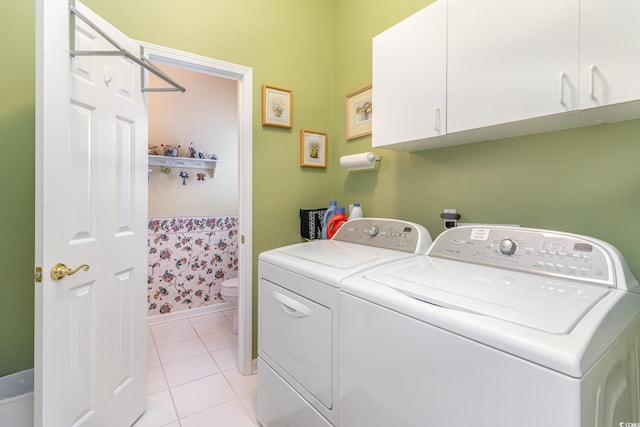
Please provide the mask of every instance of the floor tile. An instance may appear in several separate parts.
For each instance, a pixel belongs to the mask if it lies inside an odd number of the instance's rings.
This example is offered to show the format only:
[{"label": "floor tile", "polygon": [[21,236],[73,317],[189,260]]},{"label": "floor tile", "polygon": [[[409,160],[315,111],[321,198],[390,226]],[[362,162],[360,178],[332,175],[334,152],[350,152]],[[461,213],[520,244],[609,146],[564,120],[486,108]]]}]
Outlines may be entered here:
[{"label": "floor tile", "polygon": [[159,346],[157,348],[159,357],[162,363],[166,364],[202,354],[207,352],[206,348],[199,338],[195,338],[187,340]]},{"label": "floor tile", "polygon": [[256,427],[256,423],[251,418],[238,400],[233,400],[189,417],[187,417],[181,420],[182,427]]},{"label": "floor tile", "polygon": [[164,369],[169,387],[172,387],[221,372],[209,353],[204,354],[170,363],[164,365]]},{"label": "floor tile", "polygon": [[134,427],[158,427],[178,420],[170,394],[168,390],[167,390],[156,393],[150,394],[147,397],[147,411],[143,415],[134,425]]},{"label": "floor tile", "polygon": [[149,327],[151,328],[152,332],[154,332],[165,329],[169,328],[173,328],[190,324],[189,320],[190,319],[186,318],[184,319],[180,319],[164,322],[151,324]]},{"label": "floor tile", "polygon": [[189,323],[177,326],[153,331],[153,335],[157,346],[178,342],[197,337],[197,333]]},{"label": "floor tile", "polygon": [[213,351],[211,353],[215,361],[219,367],[221,371],[225,371],[234,368],[238,366],[238,355],[237,346],[233,346],[224,349]]},{"label": "floor tile", "polygon": [[147,328],[147,348],[151,348],[155,347],[155,339],[154,341],[153,335],[150,328]]},{"label": "floor tile", "polygon": [[245,395],[257,391],[257,375],[252,375],[244,376],[240,374],[236,366],[235,368],[222,372],[227,379],[235,393],[239,396]]},{"label": "floor tile", "polygon": [[255,392],[247,395],[241,396],[239,399],[245,409],[249,415],[256,424],[257,426],[257,392]]},{"label": "floor tile", "polygon": [[202,341],[205,345],[209,351],[214,351],[238,345],[238,336],[230,331],[232,330],[225,330],[220,332],[215,333],[201,336]]},{"label": "floor tile", "polygon": [[192,324],[193,328],[200,336],[211,334],[231,329],[232,324],[226,317],[222,316],[205,321],[197,322]]},{"label": "floor tile", "polygon": [[171,389],[177,412],[180,418],[184,418],[225,402],[236,399],[233,391],[222,374],[215,374],[210,376],[175,387]]},{"label": "floor tile", "polygon": [[148,348],[147,351],[147,368],[149,368],[156,367],[161,365],[157,350],[155,346],[152,348]]},{"label": "floor tile", "polygon": [[168,389],[167,381],[166,381],[164,372],[162,367],[158,366],[157,367],[149,368],[147,371],[147,393],[152,394],[164,390]]},{"label": "floor tile", "polygon": [[237,310],[238,309],[234,308],[232,309],[223,311],[222,313],[228,320],[232,321],[234,317]]},{"label": "floor tile", "polygon": [[237,350],[238,336],[230,332],[235,309],[222,311],[154,324],[148,326],[147,376],[148,410],[133,427],[257,427],[256,415],[257,399],[257,376],[241,376],[237,369]]}]

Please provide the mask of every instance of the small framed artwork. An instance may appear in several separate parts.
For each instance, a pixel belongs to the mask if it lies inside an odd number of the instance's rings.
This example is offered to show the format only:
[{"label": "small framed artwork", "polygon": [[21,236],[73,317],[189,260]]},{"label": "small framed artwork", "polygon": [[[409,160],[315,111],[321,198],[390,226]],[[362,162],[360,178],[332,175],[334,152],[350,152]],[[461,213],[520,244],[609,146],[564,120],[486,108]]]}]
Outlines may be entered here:
[{"label": "small framed artwork", "polygon": [[286,128],[292,128],[292,91],[290,90],[266,85],[262,85],[262,125]]},{"label": "small framed artwork", "polygon": [[307,167],[326,168],[327,164],[327,135],[326,133],[307,130],[301,130],[300,147],[300,166]]},{"label": "small framed artwork", "polygon": [[348,140],[372,134],[372,116],[373,112],[372,103],[372,84],[365,87],[346,96],[346,139]]}]

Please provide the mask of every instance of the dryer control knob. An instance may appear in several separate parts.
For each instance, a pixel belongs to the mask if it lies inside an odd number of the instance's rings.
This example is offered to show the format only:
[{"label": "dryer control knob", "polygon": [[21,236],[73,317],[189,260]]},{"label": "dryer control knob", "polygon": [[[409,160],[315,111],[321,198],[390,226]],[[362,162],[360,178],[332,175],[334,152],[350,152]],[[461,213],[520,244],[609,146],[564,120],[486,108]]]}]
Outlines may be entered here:
[{"label": "dryer control knob", "polygon": [[503,239],[500,243],[499,248],[500,252],[505,255],[511,255],[515,253],[517,249],[517,244],[511,239],[506,238],[508,239]]},{"label": "dryer control knob", "polygon": [[378,235],[379,231],[379,227],[374,225],[370,226],[368,230],[367,230],[370,237],[374,237]]}]

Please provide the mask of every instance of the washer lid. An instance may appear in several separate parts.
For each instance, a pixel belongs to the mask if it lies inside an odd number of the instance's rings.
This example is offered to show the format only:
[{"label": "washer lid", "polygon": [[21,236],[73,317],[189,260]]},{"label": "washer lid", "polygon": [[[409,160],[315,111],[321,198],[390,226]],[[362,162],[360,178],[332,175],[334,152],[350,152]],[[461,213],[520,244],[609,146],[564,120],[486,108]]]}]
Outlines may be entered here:
[{"label": "washer lid", "polygon": [[353,243],[330,240],[315,240],[309,242],[301,243],[270,250],[260,254],[259,260],[288,269],[313,278],[335,285],[342,279],[370,267],[412,256],[417,256],[406,252]]},{"label": "washer lid", "polygon": [[611,291],[609,288],[582,282],[470,264],[462,262],[433,258],[424,256],[398,262],[386,268],[365,275],[365,279],[393,288],[406,295],[419,300],[446,308],[470,312],[498,319],[553,334],[569,334],[587,312]]},{"label": "washer lid", "polygon": [[404,257],[404,253],[394,253],[384,249],[344,242],[332,241],[314,241],[298,245],[288,246],[275,250],[289,256],[321,266],[343,270],[349,270],[370,262],[386,258],[399,256]]}]

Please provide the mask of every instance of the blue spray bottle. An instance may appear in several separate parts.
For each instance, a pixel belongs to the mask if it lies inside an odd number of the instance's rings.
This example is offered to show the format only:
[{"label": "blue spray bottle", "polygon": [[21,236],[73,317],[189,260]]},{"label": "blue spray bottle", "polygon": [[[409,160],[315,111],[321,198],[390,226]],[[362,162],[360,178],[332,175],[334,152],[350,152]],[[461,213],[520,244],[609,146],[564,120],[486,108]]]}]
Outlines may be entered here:
[{"label": "blue spray bottle", "polygon": [[330,200],[329,205],[324,215],[322,225],[322,239],[327,239],[327,225],[332,216],[335,214],[337,205],[337,201],[335,200]]}]

